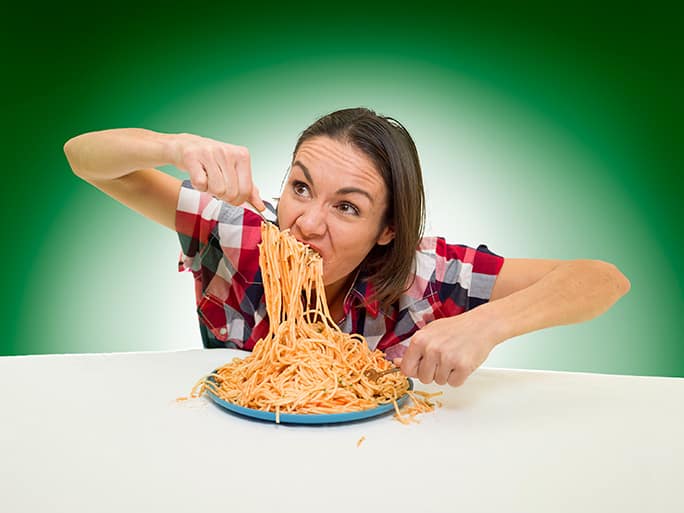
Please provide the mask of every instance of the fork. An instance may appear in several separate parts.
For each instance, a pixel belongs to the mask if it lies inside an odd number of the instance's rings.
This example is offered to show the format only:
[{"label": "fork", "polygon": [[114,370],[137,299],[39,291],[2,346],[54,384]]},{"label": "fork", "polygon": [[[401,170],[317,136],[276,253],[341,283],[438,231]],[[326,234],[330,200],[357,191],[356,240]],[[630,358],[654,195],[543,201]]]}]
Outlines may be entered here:
[{"label": "fork", "polygon": [[[259,211],[251,202],[249,203],[252,207],[254,212],[256,212],[264,221],[274,223],[277,219],[277,213],[275,208],[267,201],[262,201],[267,208],[263,211]],[[269,217],[265,216],[268,215]]]},{"label": "fork", "polygon": [[400,367],[394,367],[387,370],[382,371],[378,371],[374,369],[368,369],[364,371],[364,375],[370,380],[376,383],[378,379],[384,375],[400,371]]}]

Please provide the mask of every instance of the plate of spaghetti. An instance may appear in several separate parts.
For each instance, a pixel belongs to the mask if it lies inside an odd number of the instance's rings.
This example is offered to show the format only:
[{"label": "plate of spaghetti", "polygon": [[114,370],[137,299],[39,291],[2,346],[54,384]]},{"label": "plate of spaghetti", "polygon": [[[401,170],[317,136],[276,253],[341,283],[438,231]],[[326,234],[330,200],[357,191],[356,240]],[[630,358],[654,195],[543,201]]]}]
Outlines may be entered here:
[{"label": "plate of spaghetti", "polygon": [[[227,401],[207,390],[206,393],[215,403],[229,411],[245,416],[260,420],[289,424],[332,424],[358,421],[386,414],[392,411],[395,407],[393,403],[385,403],[369,409],[339,413],[302,414],[298,413],[282,413],[278,415],[274,412],[243,407],[231,402]],[[397,407],[400,408],[406,403],[409,397],[408,393],[396,400]],[[412,390],[412,382],[409,378],[409,390]]]},{"label": "plate of spaghetti", "polygon": [[191,392],[192,397],[207,395],[218,405],[233,412],[258,419],[280,422],[314,424],[348,422],[381,415],[394,409],[401,420],[399,408],[410,397],[417,408],[424,402],[412,393],[412,381],[400,373],[387,374],[374,382],[363,374],[368,369],[382,371],[393,367],[380,350],[371,350],[362,335],[343,333],[331,317],[325,296],[321,256],[297,240],[287,230],[282,232],[271,223],[262,223],[259,261],[262,272],[267,311],[270,322],[269,333],[255,344],[252,352],[244,358],[236,358],[200,379]]}]

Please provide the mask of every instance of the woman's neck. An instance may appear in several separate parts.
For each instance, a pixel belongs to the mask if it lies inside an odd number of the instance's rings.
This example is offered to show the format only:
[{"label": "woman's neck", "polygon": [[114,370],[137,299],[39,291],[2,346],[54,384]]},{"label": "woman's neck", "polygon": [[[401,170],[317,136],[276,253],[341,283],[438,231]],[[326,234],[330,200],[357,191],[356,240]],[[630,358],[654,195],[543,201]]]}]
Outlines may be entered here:
[{"label": "woman's neck", "polygon": [[352,285],[356,274],[352,273],[350,275],[336,282],[325,287],[326,298],[329,311],[331,316],[335,322],[340,322],[344,317],[344,300]]}]

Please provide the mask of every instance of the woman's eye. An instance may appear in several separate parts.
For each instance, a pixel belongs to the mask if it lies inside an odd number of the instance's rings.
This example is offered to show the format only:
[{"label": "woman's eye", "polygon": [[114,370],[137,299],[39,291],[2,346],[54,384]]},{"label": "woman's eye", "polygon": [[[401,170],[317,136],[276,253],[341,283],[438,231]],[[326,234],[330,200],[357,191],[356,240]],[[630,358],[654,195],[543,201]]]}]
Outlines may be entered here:
[{"label": "woman's eye", "polygon": [[308,187],[305,183],[297,181],[298,182],[294,182],[292,186],[295,193],[296,194],[300,196],[307,196],[309,191]]},{"label": "woman's eye", "polygon": [[344,203],[339,204],[338,206],[338,210],[344,214],[355,215],[359,215],[359,211],[357,207],[350,203],[342,202]]}]

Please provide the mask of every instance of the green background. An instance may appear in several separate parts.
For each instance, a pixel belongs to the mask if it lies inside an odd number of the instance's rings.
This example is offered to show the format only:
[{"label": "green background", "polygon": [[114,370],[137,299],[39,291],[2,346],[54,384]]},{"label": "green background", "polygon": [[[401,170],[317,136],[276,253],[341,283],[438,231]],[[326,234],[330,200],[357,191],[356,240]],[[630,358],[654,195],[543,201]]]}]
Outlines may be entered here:
[{"label": "green background", "polygon": [[82,132],[115,127],[143,127],[165,132],[190,132],[250,147],[256,181],[266,197],[276,195],[298,133],[318,116],[338,108],[363,105],[400,119],[415,137],[423,164],[429,204],[428,232],[467,244],[487,243],[493,251],[508,257],[597,258],[615,263],[630,278],[633,290],[605,315],[587,323],[544,330],[505,343],[492,353],[487,365],[684,377],[684,263],[682,154],[684,150],[681,15],[666,9],[631,11],[625,8],[557,10],[498,8],[488,12],[430,5],[367,4],[200,7],[168,3],[152,6],[116,4],[94,13],[91,6],[17,10],[5,16],[2,145],[5,159],[1,213],[4,233],[0,354],[133,351],[200,347],[191,275],[176,273],[178,245],[174,234],[132,213],[73,176],[61,151],[65,140]]}]

